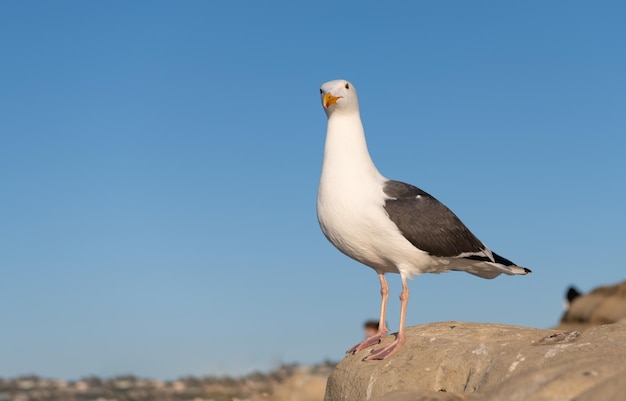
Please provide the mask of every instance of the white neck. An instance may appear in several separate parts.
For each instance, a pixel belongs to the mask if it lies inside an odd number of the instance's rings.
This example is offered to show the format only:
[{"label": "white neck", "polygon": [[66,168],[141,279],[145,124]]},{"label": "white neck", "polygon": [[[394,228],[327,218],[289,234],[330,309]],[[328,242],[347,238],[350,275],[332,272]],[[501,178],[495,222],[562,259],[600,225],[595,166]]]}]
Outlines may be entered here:
[{"label": "white neck", "polygon": [[350,186],[350,184],[369,180],[379,181],[383,178],[376,168],[369,154],[361,120],[358,112],[354,113],[344,114],[335,113],[329,117],[328,122],[321,181],[329,180],[338,184]]}]

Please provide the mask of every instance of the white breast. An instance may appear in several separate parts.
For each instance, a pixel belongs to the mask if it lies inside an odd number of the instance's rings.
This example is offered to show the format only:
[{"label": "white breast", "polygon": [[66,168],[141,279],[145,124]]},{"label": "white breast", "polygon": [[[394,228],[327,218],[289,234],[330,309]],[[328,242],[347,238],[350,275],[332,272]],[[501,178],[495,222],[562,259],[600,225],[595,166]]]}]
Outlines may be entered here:
[{"label": "white breast", "polygon": [[342,252],[356,260],[373,268],[378,271],[401,273],[408,275],[421,273],[426,265],[431,264],[432,260],[426,253],[419,250],[404,238],[393,222],[388,217],[384,208],[386,196],[382,189],[386,179],[378,171],[371,160],[366,145],[359,117],[356,121],[342,116],[342,119],[329,119],[329,123],[317,203],[318,219],[322,230],[330,242]]}]

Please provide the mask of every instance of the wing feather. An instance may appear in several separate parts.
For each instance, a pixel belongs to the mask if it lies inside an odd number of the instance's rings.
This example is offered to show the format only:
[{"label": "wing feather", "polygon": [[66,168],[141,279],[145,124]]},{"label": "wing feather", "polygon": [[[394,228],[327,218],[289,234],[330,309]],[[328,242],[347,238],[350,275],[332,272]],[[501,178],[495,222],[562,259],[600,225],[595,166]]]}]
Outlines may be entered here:
[{"label": "wing feather", "polygon": [[431,195],[416,187],[399,181],[388,180],[382,189],[389,198],[385,202],[384,207],[391,220],[396,224],[403,236],[415,246],[433,256],[442,257],[467,257],[473,254],[488,259],[491,254],[477,237],[473,235],[470,231],[453,212]]}]

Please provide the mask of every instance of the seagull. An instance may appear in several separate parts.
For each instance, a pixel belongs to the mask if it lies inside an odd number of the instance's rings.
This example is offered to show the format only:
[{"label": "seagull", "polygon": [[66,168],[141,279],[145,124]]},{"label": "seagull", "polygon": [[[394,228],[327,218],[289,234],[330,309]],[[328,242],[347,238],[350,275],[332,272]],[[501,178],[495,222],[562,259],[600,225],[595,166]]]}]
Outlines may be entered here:
[{"label": "seagull", "polygon": [[464,271],[483,278],[491,279],[503,273],[509,275],[526,275],[532,271],[517,265],[487,248],[460,220],[453,212],[431,195],[415,186],[386,178],[378,171],[369,153],[361,120],[356,89],[347,80],[333,80],[323,84],[320,89],[322,105],[328,119],[327,130],[317,202],[317,216],[321,229],[325,236],[339,251],[374,270],[380,279],[381,306],[378,332],[346,351],[352,354],[379,343],[389,330],[386,325],[386,312],[389,290],[385,273],[400,274],[402,285],[399,329],[394,341],[374,349],[364,360],[382,360],[394,354],[405,341],[406,311],[409,295],[407,280],[414,275],[452,271]]}]

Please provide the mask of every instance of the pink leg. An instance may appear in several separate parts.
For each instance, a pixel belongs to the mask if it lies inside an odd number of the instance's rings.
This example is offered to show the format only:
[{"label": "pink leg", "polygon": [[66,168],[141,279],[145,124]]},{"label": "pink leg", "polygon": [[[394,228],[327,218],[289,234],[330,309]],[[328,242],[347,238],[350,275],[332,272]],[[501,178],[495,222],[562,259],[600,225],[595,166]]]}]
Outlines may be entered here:
[{"label": "pink leg", "polygon": [[375,349],[374,349],[370,355],[364,358],[364,360],[381,360],[391,356],[398,350],[405,341],[406,337],[405,333],[406,315],[406,308],[409,297],[409,293],[408,286],[404,277],[402,277],[402,290],[400,296],[401,305],[400,320],[400,326],[396,338],[393,342]]},{"label": "pink leg", "polygon": [[378,274],[381,286],[381,306],[379,324],[377,333],[369,337],[360,343],[350,349],[345,353],[351,353],[353,354],[370,346],[378,344],[389,330],[386,326],[386,311],[389,292],[389,288],[383,272]]}]

